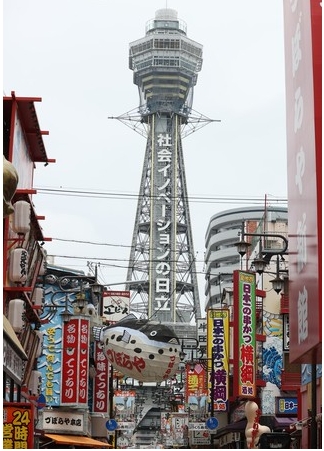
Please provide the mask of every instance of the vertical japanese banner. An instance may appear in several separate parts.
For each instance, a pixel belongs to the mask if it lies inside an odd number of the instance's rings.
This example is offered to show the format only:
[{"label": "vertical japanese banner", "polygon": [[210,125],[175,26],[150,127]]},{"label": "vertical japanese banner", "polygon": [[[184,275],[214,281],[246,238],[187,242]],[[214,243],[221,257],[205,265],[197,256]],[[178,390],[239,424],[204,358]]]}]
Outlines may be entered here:
[{"label": "vertical japanese banner", "polygon": [[34,449],[34,425],[32,408],[32,404],[22,403],[3,403],[3,449]]},{"label": "vertical japanese banner", "polygon": [[180,446],[181,447],[186,447],[186,446],[188,442],[188,415],[184,414],[176,414],[176,413],[171,415],[171,436],[173,440],[173,447],[175,448]]},{"label": "vertical japanese banner", "polygon": [[62,355],[61,384],[61,405],[68,405],[77,407],[87,405],[88,389],[89,346],[90,330],[90,322],[89,318],[83,317],[74,317],[67,323],[63,323],[63,337],[62,341],[63,345]]},{"label": "vertical japanese banner", "polygon": [[322,2],[318,0],[302,0],[300,1],[284,1],[285,59],[287,154],[289,260],[289,294],[290,340],[289,355],[291,363],[311,363],[320,362],[322,357],[322,194]]},{"label": "vertical japanese banner", "polygon": [[60,405],[69,405],[76,406],[77,402],[78,369],[79,351],[78,341],[79,335],[79,320],[75,317],[68,322],[62,324],[63,329],[62,344],[62,356],[61,379],[61,394]]},{"label": "vertical japanese banner", "polygon": [[185,402],[188,403],[189,397],[194,396],[207,395],[207,373],[203,367],[199,364],[195,364],[192,368],[190,363],[186,363],[185,372],[186,370],[186,381]]},{"label": "vertical japanese banner", "polygon": [[252,398],[256,398],[256,280],[255,273],[247,272],[237,270],[233,272],[234,278],[234,310],[235,314],[234,321],[234,361],[233,365],[234,373],[233,389],[235,397]]},{"label": "vertical japanese banner", "polygon": [[96,375],[94,380],[93,397],[93,402],[92,411],[95,413],[109,413],[109,400],[108,396],[109,380],[109,370],[110,366],[108,360],[105,355],[103,349],[103,344],[99,342],[94,342],[94,357],[96,365]]},{"label": "vertical japanese banner", "polygon": [[207,334],[208,338],[207,343],[207,352],[209,376],[209,381],[208,386],[211,394],[210,398],[213,403],[213,412],[223,412],[228,410],[229,386],[229,354],[230,350],[229,335],[229,317],[230,313],[228,309],[208,309],[207,314]]},{"label": "vertical japanese banner", "polygon": [[77,402],[80,407],[87,405],[88,401],[88,393],[89,371],[89,358],[90,336],[90,321],[89,317],[79,317],[80,331],[79,355],[79,359],[78,386],[78,391]]}]

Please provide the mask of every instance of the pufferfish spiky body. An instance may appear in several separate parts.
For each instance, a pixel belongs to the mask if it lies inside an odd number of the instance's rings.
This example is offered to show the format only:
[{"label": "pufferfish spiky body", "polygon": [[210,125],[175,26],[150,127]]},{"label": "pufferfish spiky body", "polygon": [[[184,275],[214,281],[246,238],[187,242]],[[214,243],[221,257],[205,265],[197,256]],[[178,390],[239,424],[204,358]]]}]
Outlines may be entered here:
[{"label": "pufferfish spiky body", "polygon": [[159,382],[171,377],[176,373],[180,359],[181,344],[179,340],[171,328],[158,322],[145,319],[137,319],[132,315],[129,316],[115,324],[106,327],[101,330],[100,336],[100,340],[103,344],[105,355],[114,368],[127,376],[143,382]]}]

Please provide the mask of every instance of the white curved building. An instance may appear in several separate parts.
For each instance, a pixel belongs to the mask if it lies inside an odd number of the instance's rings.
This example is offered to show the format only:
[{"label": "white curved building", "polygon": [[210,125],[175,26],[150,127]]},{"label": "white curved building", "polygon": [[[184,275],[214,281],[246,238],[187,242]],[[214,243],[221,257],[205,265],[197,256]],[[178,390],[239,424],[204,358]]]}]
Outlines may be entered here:
[{"label": "white curved building", "polygon": [[[241,258],[237,251],[235,243],[239,241],[243,222],[245,225],[245,231],[251,233],[264,232],[285,234],[287,230],[288,214],[288,209],[285,207],[279,207],[268,206],[265,210],[264,206],[256,206],[252,207],[246,207],[222,211],[211,217],[205,237],[205,259],[206,277],[205,294],[206,298],[205,309],[213,307],[220,303],[222,294],[225,288],[232,289],[232,283],[233,271],[239,269],[247,269],[248,262],[245,257],[241,262]],[[247,258],[252,257],[251,253]]]}]

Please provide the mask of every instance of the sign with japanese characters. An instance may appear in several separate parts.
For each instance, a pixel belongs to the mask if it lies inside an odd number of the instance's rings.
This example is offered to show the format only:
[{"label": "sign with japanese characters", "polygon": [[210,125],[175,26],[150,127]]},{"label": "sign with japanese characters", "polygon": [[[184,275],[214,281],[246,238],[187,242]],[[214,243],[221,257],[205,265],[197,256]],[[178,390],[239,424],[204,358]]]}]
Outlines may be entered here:
[{"label": "sign with japanese characters", "polygon": [[3,449],[34,449],[34,423],[32,409],[32,405],[25,403],[3,403],[3,428],[2,432],[3,438]]},{"label": "sign with japanese characters", "polygon": [[191,363],[186,363],[185,372],[186,370],[186,394],[185,392],[186,398],[187,403],[190,397],[191,396],[196,396],[207,395],[207,373],[203,366],[198,363],[194,365],[189,364]]},{"label": "sign with japanese characters", "polygon": [[100,342],[94,342],[94,358],[96,365],[96,374],[94,379],[93,388],[93,402],[92,411],[95,413],[109,413],[109,400],[108,396],[109,388],[108,386],[109,382],[109,374],[110,364],[104,352],[103,348],[103,344]]},{"label": "sign with japanese characters", "polygon": [[204,423],[201,424],[204,426],[198,429],[190,429],[189,427],[189,442],[190,446],[195,445],[209,445],[211,441],[211,439],[210,430],[206,429]]},{"label": "sign with japanese characters", "polygon": [[294,416],[298,414],[298,401],[297,397],[277,397],[275,398],[276,406],[276,414],[279,415]]},{"label": "sign with japanese characters", "polygon": [[3,341],[3,366],[4,370],[11,378],[15,380],[16,383],[21,384],[23,379],[24,371],[24,362],[21,357],[20,357],[4,334]]},{"label": "sign with japanese characters", "polygon": [[290,282],[289,287],[290,338],[289,349],[290,363],[310,363],[313,358],[317,363],[321,358],[321,302],[321,248],[320,241],[322,227],[321,223],[322,201],[322,69],[322,6],[320,0],[283,1],[284,13],[286,79],[286,116],[287,138],[288,200],[289,275]]},{"label": "sign with japanese characters", "polygon": [[87,411],[81,413],[77,411],[60,411],[52,409],[48,410],[44,409],[39,412],[39,420],[40,428],[46,432],[50,432],[72,434],[82,434],[87,435],[89,432],[89,420]]},{"label": "sign with japanese characters", "polygon": [[[172,287],[172,261],[176,260],[175,254],[172,257],[172,237],[174,233],[175,224],[171,216],[172,202],[171,193],[173,189],[171,176],[174,169],[174,146],[172,142],[172,135],[168,133],[156,133],[154,137],[155,142],[153,156],[156,160],[157,169],[153,187],[154,205],[152,220],[153,232],[151,250],[153,254],[151,260],[153,267],[153,297],[154,295],[153,307],[154,311],[160,312],[166,311],[170,312],[172,307],[170,300],[172,291],[175,287]],[[155,312],[148,312],[152,315]]]},{"label": "sign with japanese characters", "polygon": [[188,443],[188,416],[185,414],[177,414],[175,413],[171,415],[171,436],[173,440],[173,446],[180,447],[178,446],[186,447]]},{"label": "sign with japanese characters", "polygon": [[233,384],[234,396],[246,398],[255,398],[256,394],[256,280],[255,273],[247,272],[237,270],[233,272],[234,278],[234,309],[235,313],[234,322],[234,360],[233,364],[234,374],[234,382]]},{"label": "sign with japanese characters", "polygon": [[90,328],[90,322],[89,317],[74,317],[68,322],[63,324],[63,342],[61,378],[61,405],[80,406],[86,406],[88,401],[88,384],[89,352]]},{"label": "sign with japanese characters", "polygon": [[130,313],[129,309],[130,299],[130,291],[107,291],[107,290],[103,292],[103,316],[110,322],[117,322],[126,316]]},{"label": "sign with japanese characters", "polygon": [[205,351],[207,347],[207,323],[206,318],[198,318],[196,323],[197,333],[198,344],[199,348]]},{"label": "sign with japanese characters", "polygon": [[228,309],[208,309],[207,314],[207,334],[208,338],[207,345],[207,350],[209,377],[208,387],[211,395],[210,397],[213,403],[213,412],[225,412],[228,408],[229,386],[229,319],[230,313]]}]

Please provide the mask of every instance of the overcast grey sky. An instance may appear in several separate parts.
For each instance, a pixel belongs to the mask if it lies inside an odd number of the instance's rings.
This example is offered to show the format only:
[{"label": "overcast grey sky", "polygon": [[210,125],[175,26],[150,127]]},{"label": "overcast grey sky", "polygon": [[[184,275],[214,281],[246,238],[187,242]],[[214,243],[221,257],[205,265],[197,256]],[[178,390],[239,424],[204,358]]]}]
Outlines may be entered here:
[{"label": "overcast grey sky", "polygon": [[[37,164],[35,182],[36,188],[44,188],[111,193],[102,198],[46,194],[40,192],[33,198],[37,214],[47,216],[42,224],[44,235],[54,239],[45,246],[50,255],[85,258],[70,258],[56,257],[56,264],[87,271],[87,261],[99,262],[99,280],[107,285],[125,280],[146,142],[144,138],[117,120],[108,119],[136,108],[139,102],[137,88],[133,83],[132,72],[128,67],[128,43],[145,36],[145,23],[154,17],[157,10],[167,6],[178,11],[178,17],[187,23],[187,36],[203,45],[203,64],[194,93],[193,109],[219,122],[211,123],[183,140],[187,185],[189,197],[201,197],[202,201],[189,200],[201,300],[203,306],[205,233],[211,216],[223,210],[252,204],[241,201],[247,198],[267,198],[270,205],[276,204],[276,198],[286,198],[286,154],[283,15],[283,0],[115,0],[3,0],[3,91],[6,96],[14,90],[17,96],[42,97],[36,108],[41,129],[51,133],[44,140],[48,156],[58,161],[46,167]],[[105,243],[101,246],[76,242]],[[221,197],[235,200],[220,201]],[[122,290],[123,286],[110,286]]]}]

